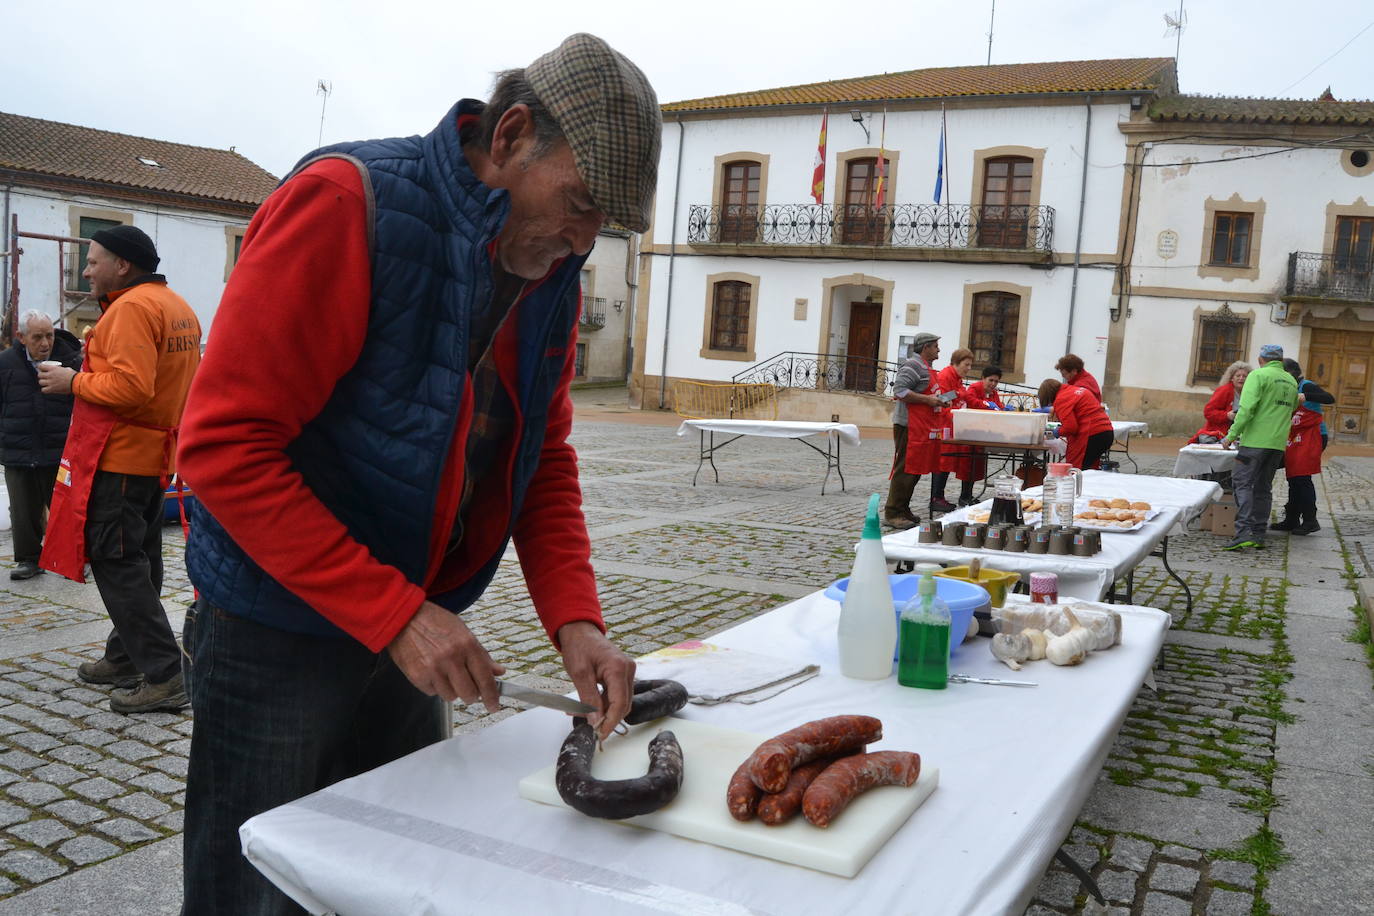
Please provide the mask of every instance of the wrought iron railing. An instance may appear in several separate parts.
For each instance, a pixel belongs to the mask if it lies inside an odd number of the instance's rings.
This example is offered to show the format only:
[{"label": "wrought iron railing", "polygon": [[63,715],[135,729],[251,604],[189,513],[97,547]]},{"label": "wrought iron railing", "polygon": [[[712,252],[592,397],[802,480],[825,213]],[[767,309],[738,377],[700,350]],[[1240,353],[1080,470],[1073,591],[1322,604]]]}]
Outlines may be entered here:
[{"label": "wrought iron railing", "polygon": [[1334,255],[1311,252],[1292,252],[1289,256],[1288,274],[1286,288],[1286,295],[1374,302],[1374,260],[1367,256]]},{"label": "wrought iron railing", "polygon": [[604,327],[606,323],[606,299],[588,296],[582,296],[582,309],[579,321],[581,327],[591,329],[598,329]]},{"label": "wrought iron railing", "polygon": [[689,208],[688,241],[694,243],[789,245],[854,245],[904,247],[1052,251],[1054,208],[1049,206],[1016,206],[908,204],[882,206],[835,206],[827,204],[788,204],[759,206],[713,205],[697,204]]},{"label": "wrought iron railing", "polygon": [[841,355],[787,351],[755,365],[733,377],[733,383],[767,383],[783,388],[856,392],[878,394],[891,397],[898,364],[874,359]]},{"label": "wrought iron railing", "polygon": [[[767,383],[781,388],[857,392],[893,397],[895,377],[901,363],[845,355],[784,351],[733,376],[732,383]],[[1037,406],[1035,387],[1003,382],[998,386],[1005,404],[1015,409],[1027,410]]]}]

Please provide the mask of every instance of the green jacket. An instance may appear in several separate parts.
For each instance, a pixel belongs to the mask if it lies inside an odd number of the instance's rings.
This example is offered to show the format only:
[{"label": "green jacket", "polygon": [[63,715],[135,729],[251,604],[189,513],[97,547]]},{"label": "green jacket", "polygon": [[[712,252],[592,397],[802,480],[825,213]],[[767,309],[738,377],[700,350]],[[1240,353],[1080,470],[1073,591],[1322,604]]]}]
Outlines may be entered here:
[{"label": "green jacket", "polygon": [[1244,447],[1284,450],[1289,433],[1292,415],[1298,404],[1297,382],[1284,370],[1282,360],[1271,360],[1248,375],[1244,384],[1236,416],[1226,436],[1226,441],[1238,441]]}]

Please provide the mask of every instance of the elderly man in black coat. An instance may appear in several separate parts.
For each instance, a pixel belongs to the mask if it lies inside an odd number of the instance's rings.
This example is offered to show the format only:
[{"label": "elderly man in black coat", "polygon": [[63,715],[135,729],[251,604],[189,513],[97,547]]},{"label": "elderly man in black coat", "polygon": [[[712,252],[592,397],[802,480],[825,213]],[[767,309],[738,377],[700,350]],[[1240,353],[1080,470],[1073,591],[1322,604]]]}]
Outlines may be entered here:
[{"label": "elderly man in black coat", "polygon": [[31,578],[39,573],[38,561],[55,479],[67,435],[73,403],[71,395],[51,395],[40,392],[36,370],[39,363],[52,360],[74,369],[80,367],[82,354],[79,340],[65,329],[55,329],[50,317],[33,309],[22,316],[18,330],[19,343],[0,354],[0,457],[8,492],[16,565],[9,575],[14,581]]}]

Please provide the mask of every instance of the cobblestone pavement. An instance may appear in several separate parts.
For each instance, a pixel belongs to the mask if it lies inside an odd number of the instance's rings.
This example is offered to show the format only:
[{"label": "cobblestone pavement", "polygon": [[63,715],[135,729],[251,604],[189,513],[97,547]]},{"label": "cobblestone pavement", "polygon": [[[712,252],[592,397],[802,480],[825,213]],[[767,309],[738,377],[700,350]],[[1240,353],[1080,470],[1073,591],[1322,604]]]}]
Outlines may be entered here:
[{"label": "cobblestone pavement", "polygon": [[[1038,915],[1090,913],[1219,916],[1288,912],[1270,898],[1283,866],[1286,834],[1274,826],[1287,801],[1275,787],[1285,765],[1280,750],[1282,730],[1300,719],[1289,692],[1294,666],[1286,628],[1297,580],[1337,591],[1348,587],[1338,528],[1355,571],[1374,558],[1374,460],[1335,459],[1325,477],[1327,557],[1277,535],[1268,550],[1237,558],[1218,552],[1219,538],[1197,533],[1171,540],[1170,561],[1191,586],[1196,606],[1188,613],[1179,587],[1154,559],[1142,566],[1135,579],[1135,601],[1169,610],[1175,622],[1156,669],[1157,690],[1143,689],[1108,755],[1099,781],[1066,843],[1066,851],[1092,873],[1108,903],[1099,905],[1058,862],[1047,871],[1027,912]],[[822,459],[792,443],[742,439],[716,457],[721,480],[691,485],[696,442],[667,427],[580,421],[575,430],[601,594],[612,635],[632,655],[717,632],[845,575],[868,493],[885,490],[890,445],[878,438],[844,454],[845,492],[833,477],[821,498]],[[95,589],[44,576],[0,590],[0,673],[0,915],[63,912],[58,891],[151,848],[180,832],[190,713],[119,716],[107,710],[107,690],[78,683],[74,665],[99,653],[106,623]],[[561,663],[535,618],[512,550],[492,585],[466,618],[496,659],[532,683],[568,690]],[[166,529],[166,605],[174,610],[191,600],[175,526]],[[175,912],[180,877],[173,867],[137,912]],[[457,733],[483,728],[523,708],[509,702],[497,713],[455,708]],[[1172,460],[1146,458],[1141,472],[1167,473]],[[0,538],[0,557],[9,556],[8,537]],[[1368,702],[1368,670],[1358,689]]]}]

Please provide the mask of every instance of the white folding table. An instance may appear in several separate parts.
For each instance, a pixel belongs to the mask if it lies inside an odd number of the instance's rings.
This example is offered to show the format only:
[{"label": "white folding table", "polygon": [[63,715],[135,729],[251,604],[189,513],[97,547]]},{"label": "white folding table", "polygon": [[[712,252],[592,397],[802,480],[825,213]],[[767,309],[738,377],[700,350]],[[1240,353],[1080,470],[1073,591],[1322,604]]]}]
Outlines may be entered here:
[{"label": "white folding table", "polygon": [[520,778],[552,763],[568,730],[567,717],[543,708],[520,713],[480,732],[459,736],[251,819],[240,830],[245,853],[264,874],[311,912],[350,914],[540,912],[605,916],[652,913],[832,915],[837,912],[972,914],[1020,914],[1070,829],[1162,644],[1169,617],[1160,610],[1122,606],[1123,643],[1066,669],[1035,661],[1015,675],[991,656],[986,638],[967,640],[950,659],[952,672],[1035,680],[1035,689],[957,683],[938,691],[901,688],[894,679],[860,682],[839,676],[835,638],[839,606],[818,592],[710,638],[718,644],[818,663],[822,674],[762,703],[686,707],[681,717],[768,736],[815,718],[837,714],[871,714],[883,720],[884,737],[874,748],[912,750],[940,772],[939,786],[854,878],[845,878],[656,831],[599,820],[516,796]]},{"label": "white folding table", "polygon": [[[720,449],[745,436],[784,438],[796,440],[826,458],[826,474],[820,491],[823,496],[832,469],[838,474],[843,492],[845,487],[841,466],[841,442],[858,447],[860,440],[857,424],[799,421],[774,421],[743,419],[687,419],[679,427],[676,434],[683,437],[691,428],[699,432],[699,462],[693,477],[694,487],[703,464],[709,463],[713,471],[715,482],[719,483],[719,472],[714,463],[714,455]],[[824,435],[827,448],[823,450],[806,439]],[[718,432],[732,435],[718,443],[715,436]]]}]

